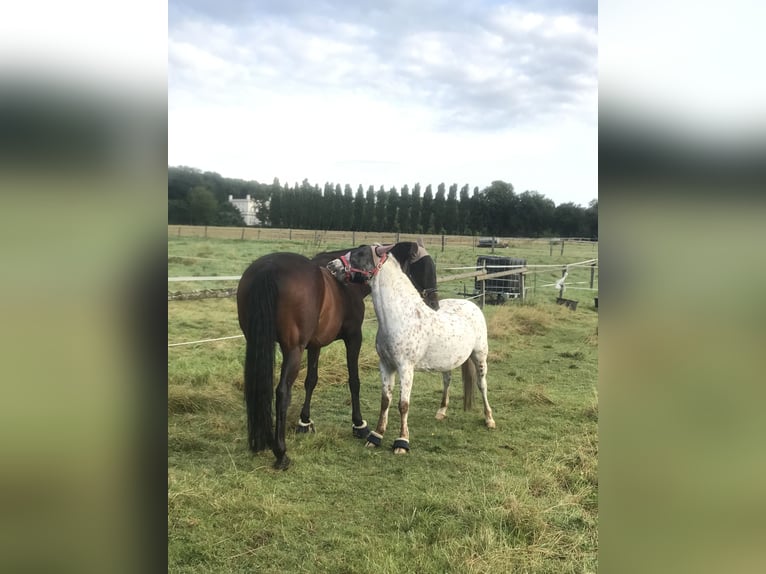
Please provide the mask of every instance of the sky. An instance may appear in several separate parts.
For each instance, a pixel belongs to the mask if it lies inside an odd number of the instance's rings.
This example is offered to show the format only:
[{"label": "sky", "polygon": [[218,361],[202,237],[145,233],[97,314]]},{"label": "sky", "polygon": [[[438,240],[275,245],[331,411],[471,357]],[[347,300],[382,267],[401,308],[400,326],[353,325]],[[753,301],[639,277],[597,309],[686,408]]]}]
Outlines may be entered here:
[{"label": "sky", "polygon": [[537,191],[559,204],[569,202],[585,206],[598,195],[598,18],[596,1],[390,0],[256,0],[170,0],[168,10],[168,165],[186,165],[230,177],[265,182],[326,184],[396,187],[445,183],[482,189],[495,180],[510,182],[516,192]]}]

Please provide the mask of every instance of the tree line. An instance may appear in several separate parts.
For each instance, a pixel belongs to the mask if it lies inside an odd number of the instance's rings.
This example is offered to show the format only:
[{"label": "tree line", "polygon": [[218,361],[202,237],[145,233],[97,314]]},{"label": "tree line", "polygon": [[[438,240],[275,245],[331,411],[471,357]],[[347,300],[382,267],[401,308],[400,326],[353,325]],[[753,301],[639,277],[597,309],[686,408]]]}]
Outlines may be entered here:
[{"label": "tree line", "polygon": [[257,203],[257,214],[261,225],[280,228],[395,232],[432,234],[542,237],[553,236],[598,238],[598,202],[594,199],[586,208],[571,202],[557,204],[536,191],[515,192],[512,184],[498,180],[481,190],[477,187],[439,184],[435,187],[419,185],[386,188],[360,185],[355,190],[349,185],[326,183],[323,187],[304,181],[295,185],[282,184],[276,179],[270,184],[224,178],[218,174],[185,167],[168,167],[168,224],[245,226],[241,214],[228,200],[229,194],[241,199],[249,194]]}]

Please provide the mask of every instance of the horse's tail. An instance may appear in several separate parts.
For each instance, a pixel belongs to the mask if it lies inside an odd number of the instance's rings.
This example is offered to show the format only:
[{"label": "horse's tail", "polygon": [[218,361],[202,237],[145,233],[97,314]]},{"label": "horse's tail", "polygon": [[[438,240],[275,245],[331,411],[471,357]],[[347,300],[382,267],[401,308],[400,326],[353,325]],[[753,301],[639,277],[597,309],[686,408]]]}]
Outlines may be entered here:
[{"label": "horse's tail", "polygon": [[474,387],[477,381],[477,370],[470,356],[462,365],[461,369],[464,393],[463,394],[463,402],[464,410],[468,410],[472,408]]},{"label": "horse's tail", "polygon": [[244,391],[247,411],[249,448],[255,453],[273,445],[274,439],[272,413],[274,366],[275,360],[277,287],[272,272],[259,272],[255,277],[250,287],[248,306],[249,314],[247,321],[247,339],[244,378]]}]

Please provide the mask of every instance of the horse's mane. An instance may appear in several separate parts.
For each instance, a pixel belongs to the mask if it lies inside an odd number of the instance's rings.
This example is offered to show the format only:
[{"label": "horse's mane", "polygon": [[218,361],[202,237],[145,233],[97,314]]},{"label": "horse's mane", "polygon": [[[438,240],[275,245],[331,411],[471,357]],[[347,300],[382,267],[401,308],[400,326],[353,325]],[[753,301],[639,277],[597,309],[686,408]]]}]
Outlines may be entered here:
[{"label": "horse's mane", "polygon": [[389,252],[398,262],[402,270],[421,291],[420,295],[425,299],[427,304],[434,309],[439,308],[436,284],[436,267],[433,260],[421,243],[409,242],[402,242],[394,246]]},{"label": "horse's mane", "polygon": [[318,253],[312,257],[311,256],[311,261],[320,265],[325,265],[331,261],[345,254],[355,248],[351,247],[352,248],[339,249],[339,250],[323,252]]}]

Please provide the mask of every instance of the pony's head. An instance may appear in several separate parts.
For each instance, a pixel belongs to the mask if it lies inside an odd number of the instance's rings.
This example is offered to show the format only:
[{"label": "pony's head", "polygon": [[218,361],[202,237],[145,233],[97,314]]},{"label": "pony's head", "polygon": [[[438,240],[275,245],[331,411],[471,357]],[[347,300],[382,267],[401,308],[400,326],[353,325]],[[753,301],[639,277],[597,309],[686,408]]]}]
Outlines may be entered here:
[{"label": "pony's head", "polygon": [[398,261],[402,270],[409,278],[424,300],[431,308],[438,310],[439,306],[436,282],[436,267],[431,257],[420,242],[399,242],[401,243],[384,245],[378,244],[360,246],[329,262],[326,267],[339,281],[349,283],[367,283],[375,276],[388,257],[393,257]]},{"label": "pony's head", "polygon": [[331,261],[327,264],[327,268],[338,280],[348,283],[366,283],[375,276],[388,257],[388,253],[394,245],[385,246],[378,244],[370,246],[362,245]]}]

